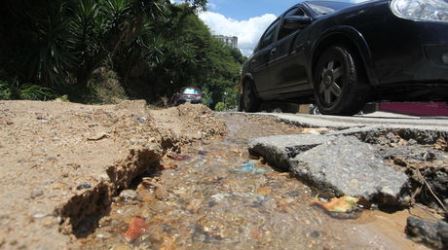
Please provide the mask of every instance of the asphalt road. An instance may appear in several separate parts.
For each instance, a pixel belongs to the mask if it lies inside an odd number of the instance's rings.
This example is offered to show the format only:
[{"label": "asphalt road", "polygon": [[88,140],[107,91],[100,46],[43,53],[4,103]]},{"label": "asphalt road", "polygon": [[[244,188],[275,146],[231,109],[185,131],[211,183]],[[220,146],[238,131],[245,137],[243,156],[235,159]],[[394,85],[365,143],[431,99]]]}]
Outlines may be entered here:
[{"label": "asphalt road", "polygon": [[299,125],[307,127],[323,127],[340,129],[341,128],[364,127],[392,128],[401,129],[399,128],[425,130],[448,131],[448,117],[425,118],[382,112],[377,112],[365,115],[349,117],[333,116],[298,114],[274,113],[261,113],[249,114],[256,116],[273,116],[285,122]]}]

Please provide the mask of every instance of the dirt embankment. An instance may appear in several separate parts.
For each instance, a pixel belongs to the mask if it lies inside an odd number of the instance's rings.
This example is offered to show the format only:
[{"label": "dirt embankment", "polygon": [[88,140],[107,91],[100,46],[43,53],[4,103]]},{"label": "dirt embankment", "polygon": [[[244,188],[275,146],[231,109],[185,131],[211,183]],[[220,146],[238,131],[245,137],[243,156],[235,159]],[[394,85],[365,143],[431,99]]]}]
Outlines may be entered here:
[{"label": "dirt embankment", "polygon": [[55,102],[3,101],[0,104],[0,189],[0,248],[59,249],[66,248],[73,237],[81,237],[89,234],[96,226],[98,220],[108,212],[113,197],[120,190],[127,188],[136,177],[148,171],[156,171],[162,156],[169,150],[176,150],[180,145],[196,140],[225,135],[226,129],[224,123],[215,117],[211,111],[203,106],[186,105],[165,110],[149,111],[144,101],[127,101],[117,105],[99,106],[91,106],[69,103]]}]

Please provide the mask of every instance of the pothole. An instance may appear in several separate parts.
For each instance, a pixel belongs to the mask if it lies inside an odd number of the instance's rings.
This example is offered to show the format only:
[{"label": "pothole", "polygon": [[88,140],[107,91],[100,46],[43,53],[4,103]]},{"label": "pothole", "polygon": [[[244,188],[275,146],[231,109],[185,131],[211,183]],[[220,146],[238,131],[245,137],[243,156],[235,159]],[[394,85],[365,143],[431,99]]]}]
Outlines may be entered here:
[{"label": "pothole", "polygon": [[93,233],[98,226],[100,220],[109,213],[114,197],[118,195],[121,190],[126,189],[132,186],[136,186],[135,181],[141,181],[143,176],[151,176],[160,170],[160,160],[162,156],[162,151],[158,149],[143,149],[137,150],[131,149],[127,158],[107,168],[107,172],[109,180],[100,182],[95,186],[73,197],[66,203],[56,211],[56,214],[62,218],[61,225],[61,231],[66,234],[72,234],[78,238],[84,238]]}]

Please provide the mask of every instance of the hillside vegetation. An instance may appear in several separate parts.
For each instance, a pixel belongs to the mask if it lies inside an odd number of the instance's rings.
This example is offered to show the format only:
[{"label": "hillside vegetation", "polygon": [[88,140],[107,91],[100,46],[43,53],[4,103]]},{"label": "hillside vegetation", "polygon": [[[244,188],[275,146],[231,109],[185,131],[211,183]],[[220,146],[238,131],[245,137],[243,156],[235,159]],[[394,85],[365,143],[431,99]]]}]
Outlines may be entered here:
[{"label": "hillside vegetation", "polygon": [[145,99],[152,103],[160,102],[162,97],[169,97],[182,86],[193,85],[201,87],[206,94],[205,102],[211,106],[225,99],[233,106],[236,101],[236,88],[240,67],[244,59],[239,50],[231,49],[213,38],[208,28],[197,16],[197,12],[203,10],[207,0],[187,0],[174,5],[168,0],[32,0],[4,0],[0,9],[0,35],[0,99],[26,99],[45,100],[63,96],[71,101],[94,103],[116,102],[121,99]]}]

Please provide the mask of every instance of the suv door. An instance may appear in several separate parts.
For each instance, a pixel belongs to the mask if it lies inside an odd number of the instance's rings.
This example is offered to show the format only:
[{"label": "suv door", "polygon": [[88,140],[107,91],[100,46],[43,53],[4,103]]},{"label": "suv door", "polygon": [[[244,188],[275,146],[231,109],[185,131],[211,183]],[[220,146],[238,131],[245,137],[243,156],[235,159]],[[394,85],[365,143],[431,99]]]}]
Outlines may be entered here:
[{"label": "suv door", "polygon": [[277,42],[273,48],[273,52],[271,57],[270,64],[272,74],[271,77],[272,84],[275,89],[277,94],[295,94],[292,92],[308,88],[307,81],[307,77],[304,58],[304,52],[302,49],[306,40],[301,32],[303,28],[299,29],[288,29],[284,24],[285,17],[292,16],[303,16],[307,17],[311,16],[307,14],[301,6],[296,6],[285,13],[282,19],[279,29]]},{"label": "suv door", "polygon": [[254,55],[250,62],[250,66],[253,78],[256,85],[257,90],[260,97],[264,97],[267,91],[272,88],[271,85],[271,74],[270,70],[269,63],[274,42],[277,34],[278,28],[278,24],[280,23],[280,19],[278,19],[272,23],[263,35],[261,39]]}]

